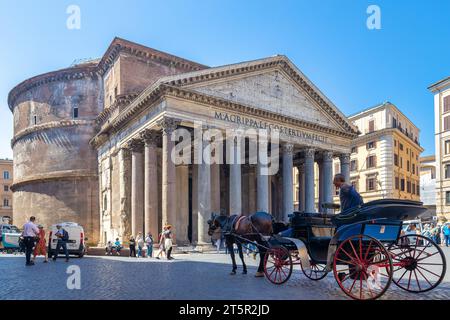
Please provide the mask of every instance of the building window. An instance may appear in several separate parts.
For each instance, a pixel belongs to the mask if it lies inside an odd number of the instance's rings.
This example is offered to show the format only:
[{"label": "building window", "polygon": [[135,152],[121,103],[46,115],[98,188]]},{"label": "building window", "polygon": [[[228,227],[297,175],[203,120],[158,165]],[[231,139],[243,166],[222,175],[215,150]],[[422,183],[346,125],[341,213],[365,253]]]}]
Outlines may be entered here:
[{"label": "building window", "polygon": [[412,167],[412,173],[415,174],[415,165],[413,162]]},{"label": "building window", "polygon": [[118,87],[116,86],[114,90],[114,96],[117,97],[118,93]]},{"label": "building window", "polygon": [[397,128],[397,119],[393,118],[393,128]]},{"label": "building window", "polygon": [[403,168],[403,159],[404,158],[400,157],[400,168]]},{"label": "building window", "polygon": [[374,120],[370,120],[368,124],[369,129],[368,132],[369,133],[376,131],[374,129]]},{"label": "building window", "polygon": [[35,114],[33,117],[33,125],[37,125],[37,117]]},{"label": "building window", "polygon": [[370,141],[372,142],[367,143],[366,148],[367,150],[374,149],[376,146],[376,142],[374,141]]},{"label": "building window", "polygon": [[416,187],[415,183],[412,183],[412,189],[411,187],[412,194],[413,194],[417,193],[414,191],[416,191]]},{"label": "building window", "polygon": [[356,171],[358,170],[357,165],[357,160],[351,160],[350,165],[350,170],[352,171]]},{"label": "building window", "polygon": [[411,161],[407,160],[407,168],[406,168],[409,173],[410,170],[410,162]]},{"label": "building window", "polygon": [[351,149],[351,153],[357,153],[357,147],[352,147]]},{"label": "building window", "polygon": [[3,207],[9,207],[9,200],[8,199],[4,199],[3,203]]},{"label": "building window", "polygon": [[9,180],[10,179],[10,175],[9,171],[4,171],[3,174],[3,179],[5,180]]},{"label": "building window", "polygon": [[367,178],[366,183],[366,190],[369,191],[374,191],[376,188],[376,178],[374,177],[370,177],[372,178]]},{"label": "building window", "polygon": [[4,185],[4,191],[7,192],[9,191],[9,186],[8,185]]},{"label": "building window", "polygon": [[446,155],[450,154],[450,140],[446,140],[444,143],[444,147],[445,153]]},{"label": "building window", "polygon": [[419,197],[420,195],[420,186],[418,183],[416,186],[416,193]]},{"label": "building window", "polygon": [[367,169],[376,167],[376,156],[374,155],[367,157],[366,162],[367,160]]},{"label": "building window", "polygon": [[73,118],[76,119],[78,118],[79,114],[78,109],[79,111],[78,107],[74,107],[73,110]]},{"label": "building window", "polygon": [[398,156],[397,154],[394,154],[394,165],[397,166],[399,165]]},{"label": "building window", "polygon": [[445,98],[444,96],[444,106],[443,111],[444,113],[450,111],[450,96],[446,96]]},{"label": "building window", "polygon": [[450,177],[450,164],[446,164],[444,168],[444,173],[445,179],[449,179]]},{"label": "building window", "polygon": [[395,177],[395,189],[398,190],[399,190],[399,177]]},{"label": "building window", "polygon": [[405,191],[405,179],[401,179],[400,182],[400,189],[401,191]]},{"label": "building window", "polygon": [[411,193],[411,182],[409,181],[407,181],[407,190],[405,190],[409,193]]},{"label": "building window", "polygon": [[399,145],[400,150],[403,151],[403,145],[401,142]]},{"label": "building window", "polygon": [[450,191],[446,191],[445,195],[446,205],[450,205]]},{"label": "building window", "polygon": [[445,118],[444,116],[444,131],[446,131],[450,130],[450,116],[446,116]]}]

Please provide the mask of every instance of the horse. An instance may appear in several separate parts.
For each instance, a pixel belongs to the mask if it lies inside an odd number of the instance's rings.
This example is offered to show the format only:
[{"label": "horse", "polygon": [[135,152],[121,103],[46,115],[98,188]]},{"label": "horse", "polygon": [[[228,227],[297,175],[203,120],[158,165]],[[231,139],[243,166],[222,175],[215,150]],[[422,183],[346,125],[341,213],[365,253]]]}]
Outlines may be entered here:
[{"label": "horse", "polygon": [[[271,236],[273,233],[273,229],[272,225],[273,221],[273,217],[269,214],[265,212],[257,212],[251,216],[237,215],[226,216],[222,215],[211,214],[211,219],[207,221],[209,226],[208,235],[212,236],[212,235],[216,229],[220,228],[224,234],[224,236],[227,248],[230,253],[232,261],[232,268],[231,275],[235,275],[237,267],[233,248],[233,244],[236,243],[241,261],[243,265],[243,274],[247,274],[247,269],[242,250],[242,241],[247,242],[251,242],[256,241],[259,245],[260,262],[255,277],[264,277],[264,258],[266,251],[265,247],[268,244],[262,236]],[[241,238],[246,240],[239,239]]]}]

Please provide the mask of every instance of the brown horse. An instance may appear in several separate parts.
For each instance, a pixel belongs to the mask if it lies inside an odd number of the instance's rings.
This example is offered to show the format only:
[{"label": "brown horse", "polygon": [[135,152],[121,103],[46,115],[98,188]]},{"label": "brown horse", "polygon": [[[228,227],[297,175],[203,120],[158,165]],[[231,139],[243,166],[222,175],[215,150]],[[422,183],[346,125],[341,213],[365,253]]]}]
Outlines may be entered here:
[{"label": "brown horse", "polygon": [[264,277],[264,258],[266,251],[264,247],[268,245],[263,237],[264,236],[271,236],[273,233],[272,222],[273,224],[273,217],[269,214],[265,212],[258,212],[249,216],[237,215],[227,216],[212,214],[211,218],[208,222],[209,226],[208,234],[211,236],[216,229],[220,228],[224,235],[227,248],[231,256],[233,266],[231,274],[236,274],[237,267],[233,248],[233,244],[236,243],[241,261],[243,265],[243,274],[247,274],[247,269],[242,250],[242,243],[245,242],[247,243],[255,241],[262,246],[258,246],[260,257],[260,261],[256,277]]}]

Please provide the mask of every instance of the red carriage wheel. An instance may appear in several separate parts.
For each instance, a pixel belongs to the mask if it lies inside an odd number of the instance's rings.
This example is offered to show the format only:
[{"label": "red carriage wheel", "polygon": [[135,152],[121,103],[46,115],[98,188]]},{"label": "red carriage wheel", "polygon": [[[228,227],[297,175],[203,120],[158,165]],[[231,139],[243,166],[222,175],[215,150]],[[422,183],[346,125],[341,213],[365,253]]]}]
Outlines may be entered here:
[{"label": "red carriage wheel", "polygon": [[321,280],[327,276],[328,272],[326,269],[326,264],[318,264],[312,261],[310,261],[310,269],[305,270],[301,264],[301,269],[304,275],[308,278],[315,281]]},{"label": "red carriage wheel", "polygon": [[446,261],[445,256],[440,247],[430,239],[421,235],[407,235],[399,238],[397,242],[390,245],[388,249],[391,255],[394,267],[393,274],[393,282],[399,287],[407,291],[415,293],[425,292],[433,289],[440,284],[444,277],[446,272]]},{"label": "red carriage wheel", "polygon": [[293,267],[292,258],[289,252],[286,248],[282,247],[274,247],[267,250],[264,259],[264,271],[265,275],[269,281],[275,284],[279,285],[284,283],[291,277]]},{"label": "red carriage wheel", "polygon": [[338,284],[345,294],[354,299],[361,300],[367,300],[376,299],[382,296],[388,288],[392,280],[392,261],[388,252],[381,242],[372,237],[363,235],[355,235],[343,241],[338,247],[335,253],[333,264],[333,268],[334,276]]}]

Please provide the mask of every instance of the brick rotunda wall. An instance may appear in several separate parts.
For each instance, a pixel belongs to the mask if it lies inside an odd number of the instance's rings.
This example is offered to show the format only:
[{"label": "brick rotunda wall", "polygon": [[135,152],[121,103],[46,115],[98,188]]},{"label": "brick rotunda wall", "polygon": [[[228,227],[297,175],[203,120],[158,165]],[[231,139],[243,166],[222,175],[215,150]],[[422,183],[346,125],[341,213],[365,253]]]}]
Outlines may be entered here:
[{"label": "brick rotunda wall", "polygon": [[[14,117],[14,137],[12,141],[14,160],[14,182],[13,186],[14,216],[15,223],[20,226],[31,215],[36,216],[38,222],[47,228],[52,224],[60,222],[77,222],[84,227],[88,242],[97,243],[99,231],[98,188],[97,158],[95,149],[88,142],[95,134],[95,118],[103,108],[101,76],[97,76],[94,65],[84,65],[49,73],[26,80],[11,91],[9,101]],[[73,117],[75,108],[78,108],[78,118]]]}]

